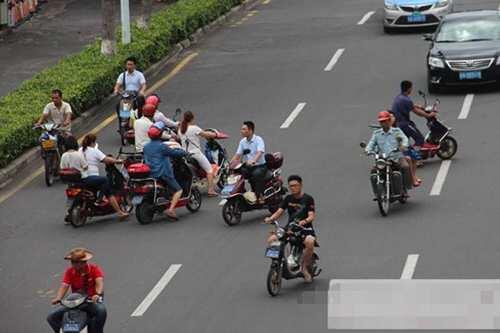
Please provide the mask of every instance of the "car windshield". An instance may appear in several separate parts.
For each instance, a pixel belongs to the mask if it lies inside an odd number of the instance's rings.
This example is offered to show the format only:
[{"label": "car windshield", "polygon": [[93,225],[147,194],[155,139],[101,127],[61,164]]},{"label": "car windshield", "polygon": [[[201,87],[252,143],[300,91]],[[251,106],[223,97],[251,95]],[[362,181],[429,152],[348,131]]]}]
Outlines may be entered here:
[{"label": "car windshield", "polygon": [[498,18],[482,18],[474,20],[444,22],[436,38],[436,42],[468,42],[490,40],[500,40],[500,17]]}]

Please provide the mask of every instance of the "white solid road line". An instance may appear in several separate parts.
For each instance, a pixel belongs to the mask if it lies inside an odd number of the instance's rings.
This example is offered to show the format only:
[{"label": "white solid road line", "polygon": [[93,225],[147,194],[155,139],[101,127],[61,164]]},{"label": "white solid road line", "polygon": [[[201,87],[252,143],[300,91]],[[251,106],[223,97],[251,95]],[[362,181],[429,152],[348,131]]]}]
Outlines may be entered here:
[{"label": "white solid road line", "polygon": [[362,19],[356,24],[358,25],[362,25],[368,21],[373,14],[375,14],[375,11],[371,11],[367,13],[362,17]]},{"label": "white solid road line", "polygon": [[176,273],[181,267],[183,265],[177,264],[172,264],[169,268],[141,303],[135,310],[131,315],[131,317],[139,317],[143,315],[154,301],[167,285]]},{"label": "white solid road line", "polygon": [[431,196],[436,196],[440,195],[443,186],[447,176],[449,169],[451,165],[451,160],[443,160],[437,175],[430,193]]},{"label": "white solid road line", "polygon": [[294,120],[299,114],[305,106],[307,104],[305,103],[298,103],[298,104],[288,117],[283,123],[280,127],[281,129],[285,129],[289,127]]},{"label": "white solid road line", "polygon": [[465,97],[460,114],[459,113],[458,119],[467,119],[469,113],[473,102],[474,96],[474,94],[467,94]]},{"label": "white solid road line", "polygon": [[411,280],[414,274],[415,269],[419,256],[418,254],[410,254],[408,256],[400,279],[405,280]]},{"label": "white solid road line", "polygon": [[338,49],[333,56],[330,61],[324,69],[324,71],[331,71],[342,55],[344,53],[345,49]]}]

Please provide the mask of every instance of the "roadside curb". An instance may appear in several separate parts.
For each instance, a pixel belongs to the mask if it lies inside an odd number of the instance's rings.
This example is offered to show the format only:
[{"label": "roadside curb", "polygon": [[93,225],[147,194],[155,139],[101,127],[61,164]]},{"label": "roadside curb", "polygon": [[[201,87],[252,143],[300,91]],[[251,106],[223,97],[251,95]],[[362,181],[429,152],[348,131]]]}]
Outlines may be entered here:
[{"label": "roadside curb", "polygon": [[[201,41],[203,37],[216,28],[221,26],[240,12],[254,8],[261,0],[246,0],[240,5],[233,7],[232,9],[209,24],[201,28],[184,40],[175,45],[174,49],[164,58],[158,62],[150,66],[144,73],[147,77],[154,77],[160,74],[170,62],[177,61],[182,52]],[[13,180],[14,176],[40,157],[40,147],[38,146],[29,150],[0,170],[0,191],[4,188]],[[73,132],[76,132],[83,127],[83,124],[96,115],[103,105],[109,103],[118,96],[110,95],[98,104],[92,107],[79,115],[79,117],[72,121]]]}]

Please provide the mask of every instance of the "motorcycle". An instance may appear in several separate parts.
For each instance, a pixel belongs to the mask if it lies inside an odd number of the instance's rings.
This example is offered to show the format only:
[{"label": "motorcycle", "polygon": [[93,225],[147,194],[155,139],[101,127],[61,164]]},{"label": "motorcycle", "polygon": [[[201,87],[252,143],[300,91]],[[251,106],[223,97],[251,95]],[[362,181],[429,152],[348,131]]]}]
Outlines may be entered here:
[{"label": "motorcycle", "polygon": [[[370,176],[373,192],[375,196],[374,201],[377,201],[378,207],[381,215],[385,217],[389,212],[390,206],[393,202],[398,201],[403,204],[407,202],[408,197],[403,175],[399,168],[398,164],[389,159],[389,155],[384,153],[368,153],[369,156],[374,156],[375,163]],[[361,148],[366,148],[366,143],[362,142],[360,144]],[[399,148],[392,151],[394,152],[398,152]]]},{"label": "motorcycle", "polygon": [[[265,189],[263,193],[264,201],[263,203],[258,202],[255,193],[246,189],[246,182],[250,177],[250,167],[243,163],[238,163],[230,166],[226,182],[220,194],[222,200],[218,203],[222,208],[222,217],[227,225],[232,226],[239,224],[241,221],[242,213],[245,212],[260,209],[267,209],[273,214],[278,208],[287,189],[283,186],[283,180],[281,177],[281,168],[283,161],[283,154],[279,153],[265,154],[266,164],[268,170],[265,176]],[[249,154],[250,150],[244,150],[243,155]]]},{"label": "motorcycle", "polygon": [[[90,217],[113,215],[115,211],[112,207],[108,198],[106,197],[96,189],[85,185],[81,180],[81,175],[78,170],[70,168],[60,170],[60,177],[63,182],[69,184],[66,190],[67,202],[67,218],[73,227],[82,227]],[[133,209],[130,196],[130,191],[125,177],[114,164],[106,164],[106,173],[111,186],[114,191],[114,195],[118,203],[122,210],[131,213]]]},{"label": "motorcycle", "polygon": [[[60,304],[67,309],[63,316],[61,325],[61,329],[63,333],[76,333],[83,332],[89,325],[92,319],[88,317],[87,313],[82,309],[86,304],[92,302],[87,296],[82,294],[76,293],[70,293],[65,299],[61,300]],[[102,303],[102,299],[98,301]]]},{"label": "motorcycle", "polygon": [[[274,221],[276,237],[279,239],[270,243],[265,252],[265,256],[271,259],[271,265],[268,273],[266,282],[268,293],[272,296],[277,296],[281,289],[282,279],[288,280],[300,278],[304,277],[301,268],[302,259],[304,247],[300,231],[304,228],[297,223],[299,221],[294,221],[283,227],[276,221]],[[314,252],[309,268],[307,268],[313,278],[318,276],[322,271],[318,264],[319,256]],[[316,241],[315,247],[320,247]]]},{"label": "motorcycle", "polygon": [[[427,120],[427,126],[429,131],[425,137],[425,141],[433,145],[433,148],[421,148],[419,153],[416,154],[414,147],[410,147],[410,155],[412,156],[419,155],[418,159],[426,160],[434,157],[437,155],[440,159],[445,160],[451,159],[456,153],[458,148],[458,144],[456,139],[449,134],[454,130],[449,127],[436,116]],[[435,112],[438,113],[438,109],[440,102],[437,98],[432,105],[428,105],[426,94],[419,90],[419,94],[424,100],[424,108],[427,113]]]},{"label": "motorcycle", "polygon": [[33,129],[37,129],[41,128],[43,131],[39,139],[41,150],[41,156],[44,161],[45,177],[46,185],[50,187],[54,183],[54,179],[58,176],[60,160],[61,156],[64,151],[60,138],[59,125],[52,123],[45,123],[45,124],[34,126]]},{"label": "motorcycle", "polygon": [[121,144],[124,146],[128,144],[134,144],[135,140],[134,132],[133,127],[131,122],[132,118],[137,119],[137,110],[135,110],[135,101],[137,96],[136,92],[130,91],[125,91],[121,93],[118,119],[119,127],[118,131],[120,135],[121,140]]},{"label": "motorcycle", "polygon": [[[211,164],[212,166],[212,170],[216,171],[214,176],[217,186],[220,190],[223,188],[229,173],[229,161],[226,149],[217,141],[229,138],[229,135],[221,131],[210,128],[204,131],[210,131],[218,135],[212,139],[208,139],[205,145],[204,150],[205,155]],[[192,165],[193,167],[195,178],[195,182],[198,183],[207,178],[206,171],[202,169],[194,158],[188,158],[188,163]]]},{"label": "motorcycle", "polygon": [[[131,192],[133,192],[132,203],[136,208],[136,215],[137,219],[140,224],[148,224],[152,222],[154,215],[164,211],[170,206],[170,198],[173,193],[163,182],[150,176],[150,168],[146,164],[140,163],[136,163],[128,166],[127,171],[130,177]],[[202,202],[201,192],[193,183],[194,176],[192,170],[187,163],[186,158],[182,157],[180,158],[173,158],[172,162],[175,178],[181,186],[183,191],[181,198],[176,207],[185,207],[191,212],[196,212],[200,209]]]}]

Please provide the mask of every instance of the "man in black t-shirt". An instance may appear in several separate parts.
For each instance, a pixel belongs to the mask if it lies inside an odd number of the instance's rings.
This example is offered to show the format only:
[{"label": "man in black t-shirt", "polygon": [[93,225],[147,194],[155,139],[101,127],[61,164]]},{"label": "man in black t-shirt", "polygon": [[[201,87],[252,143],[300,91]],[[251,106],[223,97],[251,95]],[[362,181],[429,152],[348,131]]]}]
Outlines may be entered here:
[{"label": "man in black t-shirt", "polygon": [[[311,273],[306,269],[310,264],[314,251],[314,247],[316,238],[312,223],[315,218],[315,210],[314,199],[309,195],[302,191],[302,180],[300,176],[296,175],[291,175],[288,179],[288,184],[291,194],[285,197],[279,208],[272,216],[265,218],[265,223],[271,223],[281,217],[286,209],[289,216],[289,223],[294,221],[304,228],[301,232],[304,246],[302,269],[305,282],[311,282],[312,278]],[[276,241],[278,237],[274,234],[269,238],[268,242]]]}]

